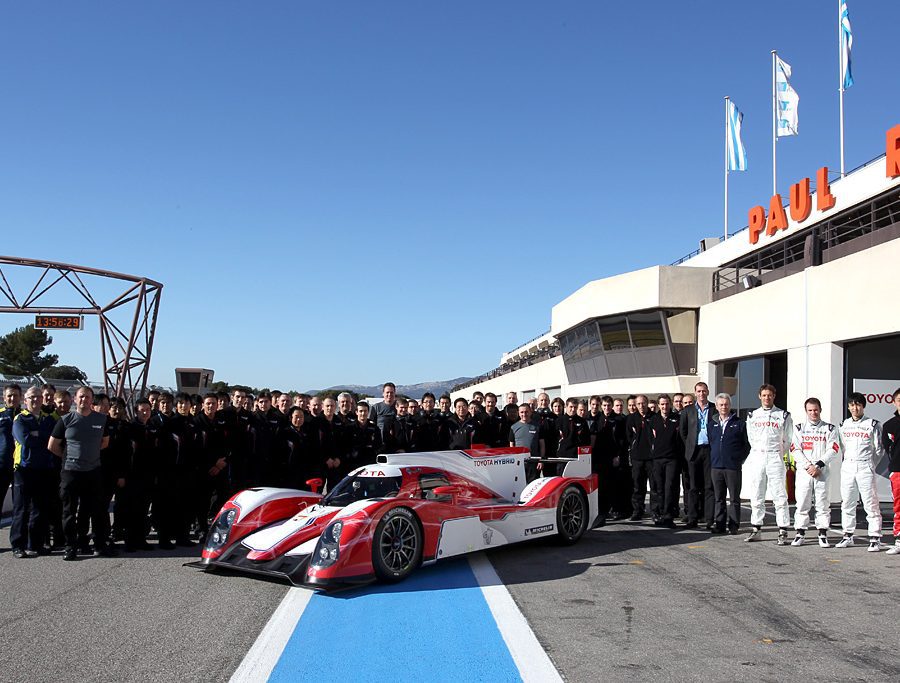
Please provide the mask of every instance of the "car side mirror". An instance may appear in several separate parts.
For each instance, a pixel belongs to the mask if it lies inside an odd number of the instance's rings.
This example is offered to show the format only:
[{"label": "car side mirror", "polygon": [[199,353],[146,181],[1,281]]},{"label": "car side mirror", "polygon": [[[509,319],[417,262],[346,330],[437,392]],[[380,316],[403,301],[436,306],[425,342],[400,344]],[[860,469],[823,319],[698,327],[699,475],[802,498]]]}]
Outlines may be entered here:
[{"label": "car side mirror", "polygon": [[323,479],[319,478],[313,478],[306,481],[307,486],[309,486],[313,493],[318,493],[324,484]]},{"label": "car side mirror", "polygon": [[435,497],[435,499],[444,502],[449,502],[456,505],[459,492],[459,488],[455,486],[440,486],[433,489],[432,492]]}]

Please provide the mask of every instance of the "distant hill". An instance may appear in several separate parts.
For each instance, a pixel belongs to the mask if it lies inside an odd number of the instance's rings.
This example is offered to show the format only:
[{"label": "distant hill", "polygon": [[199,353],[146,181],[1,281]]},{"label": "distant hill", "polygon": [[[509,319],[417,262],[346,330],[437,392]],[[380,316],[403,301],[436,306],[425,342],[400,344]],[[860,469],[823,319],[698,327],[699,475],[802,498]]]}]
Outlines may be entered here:
[{"label": "distant hill", "polygon": [[[437,397],[444,393],[449,393],[453,386],[468,381],[471,377],[461,377],[443,381],[432,381],[409,385],[397,385],[397,393],[402,394],[411,398],[420,399],[424,393],[431,392]],[[328,387],[329,390],[345,390],[380,398],[382,394],[382,384],[369,386],[346,384]],[[310,390],[305,393],[315,394],[318,390]]]}]

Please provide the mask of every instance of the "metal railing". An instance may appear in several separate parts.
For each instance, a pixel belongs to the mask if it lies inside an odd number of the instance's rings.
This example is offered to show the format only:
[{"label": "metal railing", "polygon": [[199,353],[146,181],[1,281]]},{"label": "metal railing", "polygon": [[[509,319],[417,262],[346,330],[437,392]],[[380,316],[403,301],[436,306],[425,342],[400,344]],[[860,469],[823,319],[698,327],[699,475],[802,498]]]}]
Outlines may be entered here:
[{"label": "metal railing", "polygon": [[713,274],[713,294],[724,293],[740,284],[745,275],[753,275],[762,283],[769,282],[802,270],[806,267],[818,265],[900,236],[900,190],[895,188],[844,211],[835,216],[779,241],[769,247],[755,251],[725,265]]},{"label": "metal railing", "polygon": [[550,333],[549,329],[544,332],[539,334],[525,342],[520,344],[512,349],[506,352],[508,354],[512,353],[527,346],[533,342]]}]

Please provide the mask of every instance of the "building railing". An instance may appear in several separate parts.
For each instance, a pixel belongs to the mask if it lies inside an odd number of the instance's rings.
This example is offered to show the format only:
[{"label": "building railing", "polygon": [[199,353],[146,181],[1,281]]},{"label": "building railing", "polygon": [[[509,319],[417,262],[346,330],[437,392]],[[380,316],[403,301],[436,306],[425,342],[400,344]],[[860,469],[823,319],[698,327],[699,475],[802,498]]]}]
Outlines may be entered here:
[{"label": "building railing", "polygon": [[560,354],[560,347],[557,340],[549,346],[525,357],[520,359],[509,360],[498,367],[460,384],[453,387],[450,392],[455,392],[475,385],[488,380],[508,374],[515,371],[550,359]]},{"label": "building railing", "polygon": [[549,329],[544,332],[539,334],[525,342],[519,345],[513,349],[507,352],[508,355],[518,350],[526,347],[533,342],[550,333]]},{"label": "building railing", "polygon": [[773,281],[801,271],[807,267],[819,265],[896,238],[900,236],[900,190],[895,188],[844,211],[807,229],[785,238],[767,248],[757,250],[725,265],[713,274],[713,298],[720,299],[742,290],[738,287],[746,276],[753,276],[754,280],[746,282],[748,287]]}]

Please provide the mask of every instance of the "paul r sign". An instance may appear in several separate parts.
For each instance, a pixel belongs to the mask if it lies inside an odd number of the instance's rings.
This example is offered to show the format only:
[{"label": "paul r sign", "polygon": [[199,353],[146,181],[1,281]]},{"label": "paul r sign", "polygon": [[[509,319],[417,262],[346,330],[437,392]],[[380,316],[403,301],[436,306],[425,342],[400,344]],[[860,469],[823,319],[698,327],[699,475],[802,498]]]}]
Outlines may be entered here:
[{"label": "paul r sign", "polygon": [[[768,215],[764,206],[755,206],[748,211],[748,233],[750,244],[757,244],[763,231],[768,236],[773,236],[780,230],[788,230],[788,217],[781,194],[776,194],[771,197]],[[811,182],[808,176],[790,187],[790,199],[788,207],[791,219],[798,224],[808,220],[812,210]],[[886,177],[893,178],[900,176],[900,124],[889,129],[886,134],[886,152],[885,167]],[[816,210],[822,212],[833,208],[836,202],[828,181],[828,167],[821,167],[816,173]]]}]

